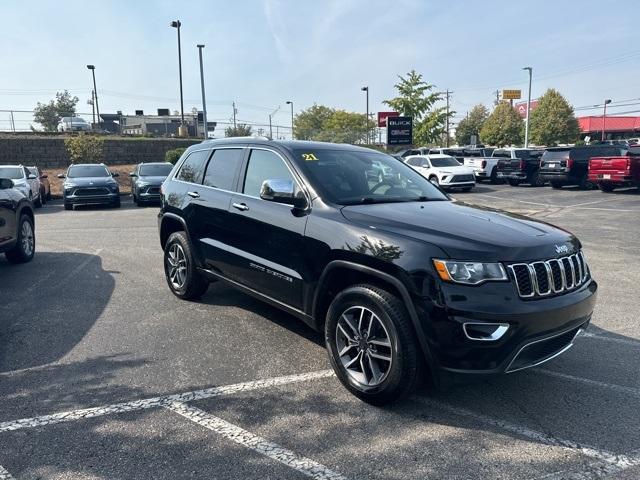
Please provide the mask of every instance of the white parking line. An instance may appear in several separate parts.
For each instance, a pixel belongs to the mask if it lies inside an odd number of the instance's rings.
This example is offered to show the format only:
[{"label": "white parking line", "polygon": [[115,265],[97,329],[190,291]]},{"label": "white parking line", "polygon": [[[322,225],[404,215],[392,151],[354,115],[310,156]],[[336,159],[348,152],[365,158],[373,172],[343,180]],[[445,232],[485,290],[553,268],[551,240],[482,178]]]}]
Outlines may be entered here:
[{"label": "white parking line", "polygon": [[199,409],[180,402],[171,402],[164,407],[177,413],[195,423],[219,434],[226,438],[279,462],[312,478],[320,480],[345,480],[345,477],[323,465],[308,458],[300,456],[293,452],[224,420]]},{"label": "white parking line", "polygon": [[624,469],[635,464],[637,458],[629,458],[624,455],[619,455],[567,440],[560,439],[556,437],[524,427],[517,425],[479,413],[426,398],[413,396],[412,400],[425,405],[431,408],[443,410],[454,414],[460,416],[466,417],[516,434],[543,444],[566,448],[580,453],[584,455]]},{"label": "white parking line", "polygon": [[589,338],[613,342],[636,347],[640,347],[640,340],[629,338],[630,339],[624,338],[616,338],[603,335],[595,334],[587,332],[583,332],[580,336],[580,338]]},{"label": "white parking line", "polygon": [[0,480],[15,480],[13,476],[4,468],[0,465]]},{"label": "white parking line", "polygon": [[640,396],[640,389],[614,384],[607,383],[582,377],[575,376],[565,373],[540,368],[533,370],[536,373],[563,379],[582,383],[616,391],[623,394],[635,396]]},{"label": "white parking line", "polygon": [[560,471],[532,479],[533,480],[589,480],[600,479],[614,475],[621,472],[626,469],[640,465],[640,451],[635,451],[630,455],[626,457],[631,461],[628,465],[616,465],[603,461],[597,461],[589,463],[587,471],[583,469],[579,470],[573,469]]},{"label": "white parking line", "polygon": [[334,375],[332,370],[324,370],[313,372],[272,378],[268,379],[252,381],[176,394],[168,395],[98,407],[82,409],[41,416],[10,421],[0,423],[0,433],[27,428],[31,428],[107,415],[148,409],[163,406],[168,403],[176,401],[181,402],[187,402],[260,389],[330,377]]}]

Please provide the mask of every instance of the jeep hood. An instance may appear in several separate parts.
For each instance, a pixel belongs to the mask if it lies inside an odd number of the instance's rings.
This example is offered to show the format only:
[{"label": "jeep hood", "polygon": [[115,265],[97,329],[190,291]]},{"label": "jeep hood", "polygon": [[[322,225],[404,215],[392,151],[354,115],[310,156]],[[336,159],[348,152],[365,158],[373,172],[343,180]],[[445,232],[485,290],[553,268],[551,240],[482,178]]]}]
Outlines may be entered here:
[{"label": "jeep hood", "polygon": [[576,252],[580,247],[580,242],[571,233],[543,222],[515,214],[451,201],[431,201],[347,206],[341,209],[344,217],[352,223],[393,234],[400,235],[432,244],[442,249],[453,259],[483,261],[518,261],[537,260],[557,257]]}]

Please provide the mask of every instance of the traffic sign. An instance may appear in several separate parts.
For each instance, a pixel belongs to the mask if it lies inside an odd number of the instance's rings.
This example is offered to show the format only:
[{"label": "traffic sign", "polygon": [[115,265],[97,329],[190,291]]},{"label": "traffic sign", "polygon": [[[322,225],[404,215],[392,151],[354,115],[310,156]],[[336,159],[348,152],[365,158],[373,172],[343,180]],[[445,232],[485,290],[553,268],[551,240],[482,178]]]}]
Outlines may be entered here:
[{"label": "traffic sign", "polygon": [[511,89],[511,90],[506,89],[502,91],[502,98],[505,99],[512,100],[516,100],[521,98],[521,90],[515,90]]},{"label": "traffic sign", "polygon": [[409,145],[413,143],[412,130],[412,117],[404,117],[399,116],[395,117],[387,117],[387,145]]}]

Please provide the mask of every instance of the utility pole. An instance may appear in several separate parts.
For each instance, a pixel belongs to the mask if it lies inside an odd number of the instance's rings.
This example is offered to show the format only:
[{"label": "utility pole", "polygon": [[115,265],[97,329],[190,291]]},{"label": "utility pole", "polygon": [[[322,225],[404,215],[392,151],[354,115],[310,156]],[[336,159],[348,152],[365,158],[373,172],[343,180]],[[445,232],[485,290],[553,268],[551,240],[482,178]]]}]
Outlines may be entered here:
[{"label": "utility pole", "polygon": [[496,104],[497,106],[500,102],[500,94],[499,90],[497,90],[495,91],[496,97]]},{"label": "utility pole", "polygon": [[91,96],[92,114],[92,121],[94,125],[96,120],[95,115],[95,92],[93,89],[91,92],[92,98]]},{"label": "utility pole", "polygon": [[273,140],[272,118],[278,111],[279,111],[280,107],[279,105],[270,115],[269,113],[269,122],[270,134],[269,139],[272,140]]},{"label": "utility pole", "polygon": [[12,128],[12,130],[15,134],[15,124],[14,115],[13,111],[10,111],[11,122]]},{"label": "utility pole", "polygon": [[532,73],[532,67],[524,67],[523,70],[528,70],[529,75],[528,98],[526,108],[526,112],[525,135],[525,140],[524,147],[527,148],[529,141],[529,134],[530,112],[531,95]]},{"label": "utility pole", "polygon": [[198,44],[197,47],[199,51],[200,74],[201,80],[201,89],[202,95],[203,113],[204,135],[205,140],[208,139],[208,134],[207,113],[206,109],[205,88],[203,68],[203,62],[202,49],[206,46],[202,44]]},{"label": "utility pole", "polygon": [[366,92],[366,110],[365,123],[366,139],[366,143],[369,144],[370,142],[369,121],[369,86],[365,86],[361,88],[361,90]]},{"label": "utility pole", "polygon": [[607,105],[611,103],[612,101],[611,99],[607,99],[604,101],[603,118],[603,122],[601,140],[604,141],[605,139],[605,135],[606,117],[606,111]]},{"label": "utility pole", "polygon": [[237,128],[236,119],[237,110],[235,106],[235,102],[232,103],[233,109],[233,120],[234,130],[238,129]]},{"label": "utility pole", "polygon": [[96,85],[95,72],[95,66],[93,65],[87,65],[87,67],[92,73],[93,82],[94,86],[94,98],[95,106],[97,113],[98,127],[100,124],[100,118],[98,100],[97,89]]},{"label": "utility pole", "polygon": [[447,89],[445,93],[446,95],[446,147],[450,147],[450,134],[449,136],[450,128],[449,118],[450,106],[450,95],[454,92],[452,92]]}]

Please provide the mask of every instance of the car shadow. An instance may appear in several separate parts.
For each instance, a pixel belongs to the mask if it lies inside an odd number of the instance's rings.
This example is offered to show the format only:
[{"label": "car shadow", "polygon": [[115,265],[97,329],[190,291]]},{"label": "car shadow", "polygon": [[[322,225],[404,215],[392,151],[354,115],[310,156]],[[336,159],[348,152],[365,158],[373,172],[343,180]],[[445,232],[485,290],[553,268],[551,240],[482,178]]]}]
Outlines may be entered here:
[{"label": "car shadow", "polygon": [[33,260],[27,264],[13,265],[7,262],[4,256],[0,257],[0,373],[49,364],[58,360],[74,348],[99,318],[110,299],[115,287],[113,275],[103,269],[101,256],[82,253],[59,252],[36,252]]}]

